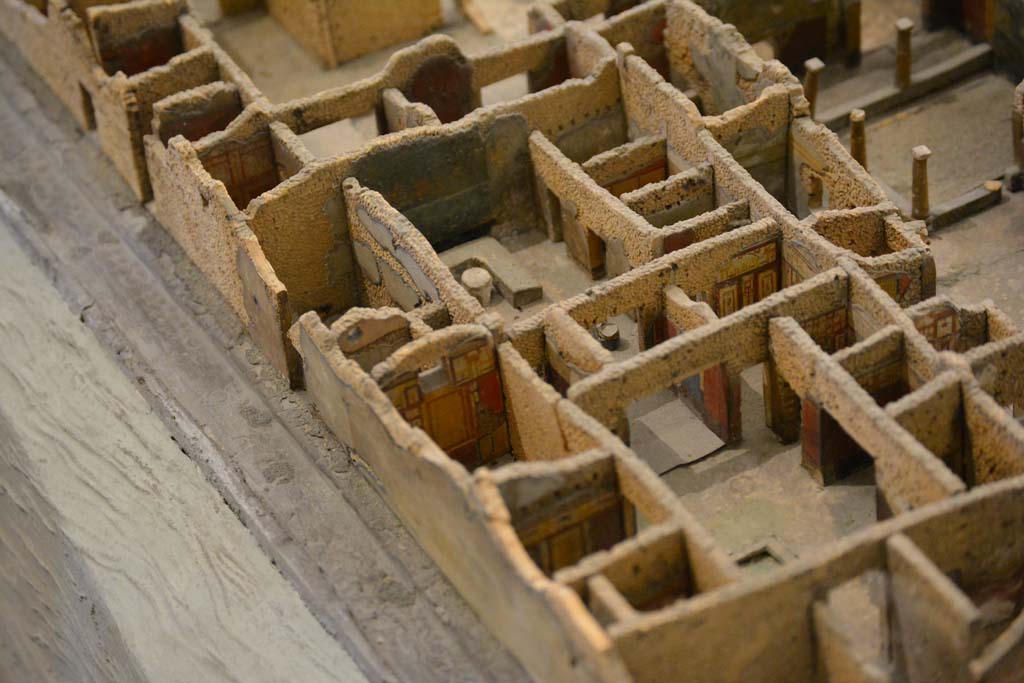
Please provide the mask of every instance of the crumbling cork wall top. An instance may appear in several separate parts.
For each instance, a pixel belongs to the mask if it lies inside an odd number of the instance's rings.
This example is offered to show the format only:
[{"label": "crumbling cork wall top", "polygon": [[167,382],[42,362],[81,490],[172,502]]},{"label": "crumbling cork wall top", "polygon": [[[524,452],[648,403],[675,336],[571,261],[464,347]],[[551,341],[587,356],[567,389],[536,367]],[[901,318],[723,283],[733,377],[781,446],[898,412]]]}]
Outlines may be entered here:
[{"label": "crumbling cork wall top", "polygon": [[[471,57],[447,36],[432,36],[397,52],[380,74],[302,99],[273,105],[180,3],[140,0],[71,13],[57,0],[43,14],[33,5],[7,0],[0,11],[4,28],[83,126],[97,128],[101,148],[229,304],[276,369],[312,398],[328,426],[373,473],[395,510],[495,634],[540,681],[926,680],[930,671],[956,671],[951,680],[988,680],[1024,652],[1018,579],[1024,563],[1016,551],[1024,478],[1024,334],[989,301],[970,307],[936,295],[936,271],[922,224],[906,217],[830,129],[814,120],[802,86],[781,61],[763,59],[738,30],[688,0],[561,2],[532,8],[530,38]],[[859,472],[869,472],[878,510],[862,528],[794,557],[775,540],[739,554],[686,505],[660,474],[705,458],[689,451],[694,434],[727,449],[764,437],[799,446],[797,476],[823,490]],[[436,3],[269,3],[270,11],[330,64],[380,46],[380,33],[365,26],[403,26],[395,40],[419,35],[438,23]],[[845,591],[884,575],[885,656],[861,652]],[[351,148],[317,158],[302,136],[348,119],[370,116],[378,135]],[[482,88],[525,72],[529,93],[483,107]],[[469,268],[488,270],[495,293],[463,285]],[[799,19],[822,22],[834,37],[837,2]],[[750,28],[760,40],[783,31],[760,15]],[[760,372],[758,405],[743,377]],[[764,576],[751,569],[763,562],[782,564]],[[733,17],[738,3],[719,3]]]}]

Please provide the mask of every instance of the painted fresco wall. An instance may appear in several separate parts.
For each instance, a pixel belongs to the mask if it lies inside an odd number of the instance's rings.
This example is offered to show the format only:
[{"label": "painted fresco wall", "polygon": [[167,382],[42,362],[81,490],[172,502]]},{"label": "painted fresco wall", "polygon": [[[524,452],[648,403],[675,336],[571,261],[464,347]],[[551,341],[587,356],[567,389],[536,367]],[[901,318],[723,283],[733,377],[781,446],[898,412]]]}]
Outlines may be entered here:
[{"label": "painted fresco wall", "polygon": [[[766,422],[784,443],[796,441],[800,436],[801,413],[802,409],[800,398],[779,374],[772,361],[765,363],[763,372]],[[827,353],[832,354],[846,346],[852,335],[849,329],[847,308],[841,307],[803,322],[802,326],[815,342]]]},{"label": "painted fresco wall", "polygon": [[715,285],[710,303],[718,316],[723,317],[759,301],[779,290],[779,259],[780,247],[778,239],[771,239],[746,249],[734,256],[721,273],[719,281]]},{"label": "painted fresco wall", "polygon": [[556,509],[546,509],[543,516],[523,521],[516,525],[517,532],[528,553],[545,574],[551,575],[559,569],[574,565],[586,556],[610,548],[623,539],[636,533],[635,512],[631,503],[616,490],[600,492],[588,492],[586,497],[577,497]]},{"label": "painted fresco wall", "polygon": [[510,454],[511,450],[501,382],[494,345],[486,341],[478,340],[471,345],[461,345],[448,351],[435,366],[417,373],[408,373],[383,389],[404,418],[411,424],[424,430],[448,455],[471,470]]},{"label": "painted fresco wall", "polygon": [[527,143],[528,131],[523,117],[508,115],[500,118],[491,125],[474,127],[449,135],[420,137],[386,147],[359,160],[352,168],[351,175],[358,178],[363,185],[379,192],[414,224],[433,245],[452,244],[496,223],[509,221],[510,217],[504,209],[509,202],[509,194],[518,193],[525,186],[530,201],[522,205],[519,215],[524,227],[532,227],[532,185]]},{"label": "painted fresco wall", "polygon": [[247,139],[231,144],[221,146],[210,153],[201,157],[204,166],[212,177],[224,183],[230,195],[238,207],[244,209],[251,200],[277,184],[279,179],[272,142],[269,133],[261,132]]}]

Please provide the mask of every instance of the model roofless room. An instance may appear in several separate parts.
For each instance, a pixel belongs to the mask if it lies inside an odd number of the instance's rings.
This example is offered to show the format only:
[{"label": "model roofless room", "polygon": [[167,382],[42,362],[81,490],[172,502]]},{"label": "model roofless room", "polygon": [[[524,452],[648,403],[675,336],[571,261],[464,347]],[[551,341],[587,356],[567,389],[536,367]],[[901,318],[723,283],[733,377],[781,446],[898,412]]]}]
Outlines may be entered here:
[{"label": "model roofless room", "polygon": [[[0,648],[0,668],[24,680],[65,680],[77,667],[99,680],[272,679],[291,662],[311,680],[565,682],[992,683],[1024,679],[1024,81],[1024,3],[1020,0],[379,0],[133,0],[126,2],[0,0],[0,47],[12,100],[0,110],[15,168],[0,172],[0,221],[38,272],[125,376],[139,409],[109,409],[116,447],[90,446],[73,418],[59,420],[84,450],[125,470],[90,482],[48,479],[45,455],[0,456],[0,492],[29,485],[34,513],[0,528],[2,596],[34,584],[60,619],[46,620],[21,597],[0,626],[13,645]],[[216,512],[161,494],[137,507],[244,540],[172,554],[154,538],[134,545],[139,561],[116,558],[99,518],[71,522],[88,491],[112,491],[148,468],[146,457],[169,459],[162,487],[197,486]],[[224,634],[240,629],[229,650],[202,635],[217,603],[251,605],[248,580],[268,587],[275,631],[245,610],[225,616]],[[46,415],[64,392],[45,377],[9,387]],[[138,445],[137,412],[175,444],[167,452]],[[186,589],[181,566],[222,588],[218,598]],[[110,513],[130,539],[146,518],[127,507]],[[132,636],[144,622],[160,623],[167,641]],[[64,551],[35,540],[54,529],[72,539]],[[72,626],[87,599],[95,615],[92,630]],[[66,362],[90,373],[98,360]]]}]

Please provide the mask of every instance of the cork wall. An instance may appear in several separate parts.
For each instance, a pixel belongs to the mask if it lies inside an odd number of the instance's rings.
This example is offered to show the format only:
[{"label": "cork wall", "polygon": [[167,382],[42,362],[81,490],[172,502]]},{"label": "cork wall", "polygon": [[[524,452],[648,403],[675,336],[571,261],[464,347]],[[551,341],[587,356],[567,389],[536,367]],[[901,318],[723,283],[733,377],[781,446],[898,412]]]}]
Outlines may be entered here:
[{"label": "cork wall", "polygon": [[[272,365],[312,399],[327,424],[481,618],[539,681],[872,680],[878,662],[862,655],[844,593],[851,581],[878,581],[887,642],[884,668],[898,679],[998,680],[1024,653],[1024,631],[1017,603],[992,617],[990,597],[1008,590],[1024,566],[1016,550],[1024,475],[1024,335],[990,301],[968,306],[936,295],[936,272],[921,224],[907,219],[827,128],[813,120],[800,84],[781,61],[760,58],[739,31],[688,0],[564,2],[532,8],[530,38],[471,57],[447,36],[432,36],[396,53],[378,75],[295,101],[271,105],[181,3],[145,0],[85,9],[2,0],[2,25],[83,126],[96,126],[105,153],[233,309]],[[759,577],[750,576],[633,449],[628,406],[659,390],[677,390],[709,429],[728,444],[745,442],[738,376],[758,365],[765,384],[764,422],[780,441],[800,444],[804,475],[827,487],[865,467],[873,469],[878,522]],[[482,234],[564,242],[567,259],[592,285],[510,324],[461,286],[438,252]],[[357,149],[317,159],[299,137],[335,121],[373,114],[379,135]],[[831,50],[842,19],[827,1],[799,13],[745,19],[780,39],[820,25]],[[596,326],[625,316],[635,328],[636,352],[618,357],[597,341]],[[483,86],[526,72],[531,93],[493,106],[480,106]],[[729,17],[735,4],[704,5]],[[41,45],[67,45],[59,60]]]}]

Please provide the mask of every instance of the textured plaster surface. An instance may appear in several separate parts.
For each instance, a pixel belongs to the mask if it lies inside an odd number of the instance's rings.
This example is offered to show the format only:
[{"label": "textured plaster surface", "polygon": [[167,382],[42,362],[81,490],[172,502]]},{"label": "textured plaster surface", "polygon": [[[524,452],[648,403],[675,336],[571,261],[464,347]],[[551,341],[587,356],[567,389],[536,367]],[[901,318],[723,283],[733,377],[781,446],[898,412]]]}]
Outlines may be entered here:
[{"label": "textured plaster surface", "polygon": [[[958,536],[953,550],[928,545],[961,516],[977,529],[1003,526],[984,501],[1012,495],[1014,488],[967,490],[1024,471],[1024,429],[996,403],[1024,402],[1015,368],[1023,348],[1009,317],[993,309],[931,301],[908,316],[901,309],[933,294],[935,269],[919,224],[903,223],[878,183],[848,158],[836,136],[811,120],[798,82],[780,63],[762,60],[734,29],[681,1],[650,3],[611,20],[568,25],[467,62],[453,41],[438,35],[397,56],[379,76],[279,107],[259,100],[224,130],[195,141],[147,142],[159,217],[248,325],[253,340],[284,366],[293,340],[302,350],[302,374],[292,374],[341,443],[313,467],[270,414],[245,406],[238,414],[262,438],[255,440],[230,409],[240,399],[264,405],[231,370],[224,402],[193,389],[218,377],[211,367],[178,374],[152,338],[140,342],[191,412],[212,411],[208,429],[224,444],[262,449],[262,457],[229,457],[302,552],[310,552],[335,593],[326,600],[294,562],[284,564],[323,618],[345,631],[336,596],[349,596],[354,607],[346,612],[389,654],[396,672],[423,678],[420,660],[441,680],[515,677],[520,673],[487,638],[495,633],[539,680],[660,681],[675,678],[681,657],[692,680],[812,679],[816,652],[850,667],[842,631],[818,625],[819,602],[829,589],[885,564],[886,551],[912,569],[894,606],[914,622],[914,657],[970,630],[971,610],[933,611],[922,599],[941,572],[963,567],[968,581],[993,582],[1013,568],[985,555],[966,563],[956,554],[997,539]],[[705,594],[640,616],[616,590],[603,554],[561,547],[564,575],[532,561],[513,523],[523,503],[547,500],[553,486],[588,515],[599,502],[583,481],[599,460],[605,476],[613,472],[626,535],[641,531],[609,553],[639,567],[660,561],[647,542],[662,533],[686,538],[679,566]],[[452,359],[455,376],[496,361],[506,410],[518,463],[469,472],[442,450],[433,418],[398,411],[420,394],[386,395],[392,375],[427,364],[466,334],[489,341],[474,358]],[[742,395],[743,442],[658,476],[624,445],[624,409],[709,368],[729,375]],[[404,523],[486,624],[485,630],[436,593],[426,562],[407,583],[402,572],[372,572],[348,541],[318,553],[317,537],[353,514],[330,488],[345,481],[353,461],[362,464]],[[543,246],[542,271],[552,299],[521,313],[479,308],[434,253],[435,245],[491,224],[515,255]],[[824,490],[800,465],[800,449],[778,445],[764,423],[766,402],[779,435],[801,427],[777,395],[767,402],[756,372],[767,364],[812,407],[827,411],[873,455],[875,466]],[[352,305],[400,306],[410,329],[360,343],[349,328],[358,310],[330,329],[325,323]],[[646,178],[617,197],[593,177],[616,168],[614,154],[663,157],[668,181]],[[883,409],[859,372],[898,348],[900,381],[918,392]],[[521,94],[522,79],[501,80],[526,69],[535,78],[572,79],[528,96],[477,111],[483,84]],[[381,100],[395,134],[347,154],[314,160],[373,131],[366,116]],[[193,329],[179,316],[138,324],[141,287],[133,287],[126,330],[171,329],[170,342]],[[742,579],[734,560],[765,544],[782,567]],[[934,414],[962,416],[969,439],[958,448],[934,438]],[[655,227],[663,212],[695,213],[728,206],[735,214],[673,226],[674,234]],[[754,262],[766,278],[730,302],[723,288]],[[639,417],[681,451],[679,425],[665,425],[664,404]],[[626,331],[618,351],[602,349],[588,331],[605,320]],[[464,86],[450,91],[416,80],[439,65]],[[221,52],[211,54],[245,94],[254,90]],[[602,11],[600,3],[573,1],[561,8],[577,18]],[[189,349],[199,359],[224,354],[194,334]],[[888,525],[873,525],[875,495],[898,518]],[[369,585],[382,608],[380,617],[353,596]],[[931,343],[961,350],[986,341],[1002,340],[961,356],[937,353]],[[671,304],[682,329],[662,329],[661,311]],[[928,557],[890,538],[904,527]],[[61,206],[64,196],[15,185],[30,204],[40,191]],[[404,99],[413,94],[440,107],[436,117]],[[960,648],[942,655],[961,668],[974,653]],[[710,116],[703,116],[681,91],[693,86]],[[635,44],[616,50],[589,28]],[[638,135],[657,141],[642,151],[623,142]],[[552,11],[537,10],[530,18],[561,25]],[[960,587],[930,593],[955,604]],[[364,641],[349,637],[353,650],[368,659]],[[968,636],[981,645],[994,627]],[[125,161],[114,146],[103,146],[116,163]],[[544,232],[569,244],[536,240]],[[513,344],[501,344],[507,320]],[[925,517],[911,511],[935,503]]]}]

